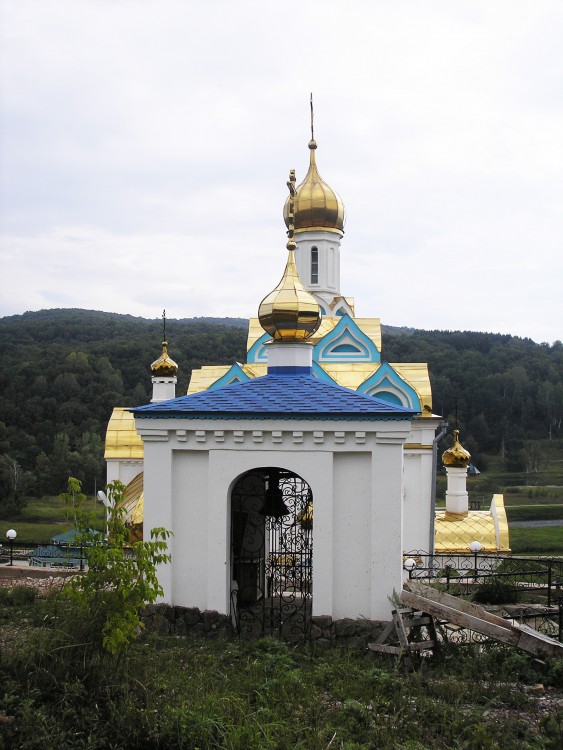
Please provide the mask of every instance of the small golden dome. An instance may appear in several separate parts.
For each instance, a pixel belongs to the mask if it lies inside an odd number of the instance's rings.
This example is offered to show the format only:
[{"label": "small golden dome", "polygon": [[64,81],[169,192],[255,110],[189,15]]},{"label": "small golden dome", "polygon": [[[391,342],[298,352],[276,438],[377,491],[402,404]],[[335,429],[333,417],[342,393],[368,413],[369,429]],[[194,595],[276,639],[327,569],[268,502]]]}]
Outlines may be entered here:
[{"label": "small golden dome", "polygon": [[178,366],[167,353],[167,341],[162,341],[162,353],[160,357],[151,364],[152,375],[156,377],[173,377],[177,375],[178,370]]},{"label": "small golden dome", "polygon": [[453,433],[454,439],[454,443],[452,447],[444,452],[442,456],[443,464],[446,466],[461,468],[467,468],[469,464],[471,457],[470,453],[466,450],[463,447],[459,441],[459,430],[454,430]]},{"label": "small golden dome", "polygon": [[[316,141],[312,139],[309,143],[310,155],[310,165],[306,176],[302,183],[298,186],[295,198],[294,225],[296,233],[313,229],[343,233],[345,220],[345,208],[342,200],[338,194],[321,179],[316,164],[315,151],[317,147]],[[289,197],[284,205],[284,217],[285,223],[289,228]]]},{"label": "small golden dome", "polygon": [[319,328],[322,316],[319,304],[315,299],[302,285],[295,265],[294,254],[295,243],[291,238],[286,245],[289,251],[287,264],[282,279],[276,288],[261,301],[258,313],[260,324],[268,334],[272,336],[275,341],[304,341]]}]

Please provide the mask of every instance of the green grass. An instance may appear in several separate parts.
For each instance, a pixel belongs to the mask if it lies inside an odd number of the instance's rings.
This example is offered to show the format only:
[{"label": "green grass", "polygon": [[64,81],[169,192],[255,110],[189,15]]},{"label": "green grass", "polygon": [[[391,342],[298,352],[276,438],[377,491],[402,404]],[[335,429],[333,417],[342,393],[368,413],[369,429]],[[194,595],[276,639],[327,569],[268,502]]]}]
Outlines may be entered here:
[{"label": "green grass", "polygon": [[[534,699],[521,685],[541,683],[554,689],[563,686],[563,663],[540,664],[508,648],[493,645],[445,648],[442,663],[423,659],[414,674],[395,658],[357,650],[338,649],[319,652],[309,646],[296,647],[269,640],[251,642],[155,637],[136,642],[122,661],[110,659],[86,664],[73,656],[73,648],[51,653],[49,632],[44,625],[1,660],[0,672],[4,688],[0,697],[0,711],[4,718],[0,747],[39,749],[58,747],[125,750],[172,748],[191,750],[358,750],[365,748],[384,750],[500,750],[509,749],[546,750],[560,747],[563,713],[554,706],[539,716]],[[14,624],[25,620],[44,621],[45,603],[37,602],[33,616],[30,608],[14,607]]]},{"label": "green grass", "polygon": [[[49,496],[41,498],[29,498],[25,506],[19,514],[0,516],[0,537],[4,538],[7,530],[13,527],[17,532],[19,541],[46,541],[56,535],[73,528],[73,524],[67,517],[64,501],[58,496]],[[89,498],[85,510],[94,514],[96,519],[95,528],[102,530],[105,522],[105,509],[101,503],[96,503],[94,498]]]},{"label": "green grass", "polygon": [[563,556],[563,526],[555,527],[533,528],[510,528],[510,546],[514,554],[523,554],[553,556]]}]

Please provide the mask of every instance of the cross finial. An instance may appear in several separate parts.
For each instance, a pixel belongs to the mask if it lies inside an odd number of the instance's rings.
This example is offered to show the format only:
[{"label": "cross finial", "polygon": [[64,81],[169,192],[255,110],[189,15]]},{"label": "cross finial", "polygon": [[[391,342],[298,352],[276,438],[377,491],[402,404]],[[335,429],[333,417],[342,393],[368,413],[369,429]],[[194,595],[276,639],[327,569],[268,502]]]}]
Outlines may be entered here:
[{"label": "cross finial", "polygon": [[294,209],[296,190],[295,185],[296,179],[295,174],[295,170],[291,168],[289,175],[289,180],[287,181],[287,185],[290,194],[289,198],[288,227],[287,233],[289,240],[287,245],[287,249],[294,249],[295,245],[293,240],[294,232]]},{"label": "cross finial", "polygon": [[163,341],[166,341],[166,310],[164,309],[162,314],[163,324]]},{"label": "cross finial", "polygon": [[314,140],[314,120],[313,99],[313,95],[311,91],[310,96],[310,104],[311,132],[311,140],[315,141]]}]

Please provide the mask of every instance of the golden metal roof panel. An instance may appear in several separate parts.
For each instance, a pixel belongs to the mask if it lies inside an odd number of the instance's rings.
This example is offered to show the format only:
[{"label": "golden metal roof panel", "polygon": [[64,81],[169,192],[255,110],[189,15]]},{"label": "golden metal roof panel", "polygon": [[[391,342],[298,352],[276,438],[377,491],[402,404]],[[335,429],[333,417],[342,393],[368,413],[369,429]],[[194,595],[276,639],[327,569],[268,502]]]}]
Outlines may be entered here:
[{"label": "golden metal roof panel", "polygon": [[201,368],[192,370],[191,376],[187,392],[187,394],[198,393],[208,389],[211,385],[228,372],[231,366],[229,365],[224,365],[222,366],[204,366]]},{"label": "golden metal roof panel", "polygon": [[471,542],[476,541],[481,543],[483,553],[490,552],[509,551],[508,527],[502,495],[494,495],[490,511],[469,511],[465,514],[453,514],[446,511],[437,511],[435,523],[435,552],[469,552]]},{"label": "golden metal roof panel", "polygon": [[428,367],[427,363],[389,363],[397,372],[416,392],[419,397],[423,411],[423,416],[431,416],[432,408],[432,394]]},{"label": "golden metal roof panel", "polygon": [[135,428],[134,415],[122,407],[116,407],[113,411],[108,424],[105,441],[105,459],[127,458],[134,459],[142,459],[144,455],[143,443]]},{"label": "golden metal roof panel", "polygon": [[143,495],[144,485],[144,475],[141,471],[126,487],[124,493],[123,498],[119,506],[125,510],[125,519],[126,523],[137,523],[142,522],[142,507],[139,515],[138,506],[139,502]]}]

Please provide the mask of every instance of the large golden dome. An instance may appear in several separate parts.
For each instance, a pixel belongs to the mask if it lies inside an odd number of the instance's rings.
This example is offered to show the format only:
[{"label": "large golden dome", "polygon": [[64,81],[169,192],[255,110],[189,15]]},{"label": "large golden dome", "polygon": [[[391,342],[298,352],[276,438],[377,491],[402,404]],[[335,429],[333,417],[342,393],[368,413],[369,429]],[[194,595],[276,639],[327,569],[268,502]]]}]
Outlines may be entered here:
[{"label": "large golden dome", "polygon": [[268,334],[272,336],[275,341],[290,341],[295,342],[305,340],[319,328],[322,316],[319,304],[311,294],[302,285],[295,265],[294,254],[295,243],[291,238],[287,245],[289,250],[288,261],[282,279],[276,288],[261,301],[258,313],[260,324]]},{"label": "large golden dome", "polygon": [[[294,227],[296,233],[314,229],[339,233],[343,234],[345,219],[345,208],[342,200],[338,194],[322,180],[317,168],[315,154],[317,143],[313,138],[309,143],[310,155],[310,165],[306,176],[302,183],[298,186],[295,198]],[[285,223],[289,228],[289,197],[284,206],[284,217]]]},{"label": "large golden dome", "polygon": [[173,377],[177,375],[178,370],[178,366],[167,353],[167,341],[162,341],[162,352],[160,357],[151,364],[151,369],[153,377]]}]

